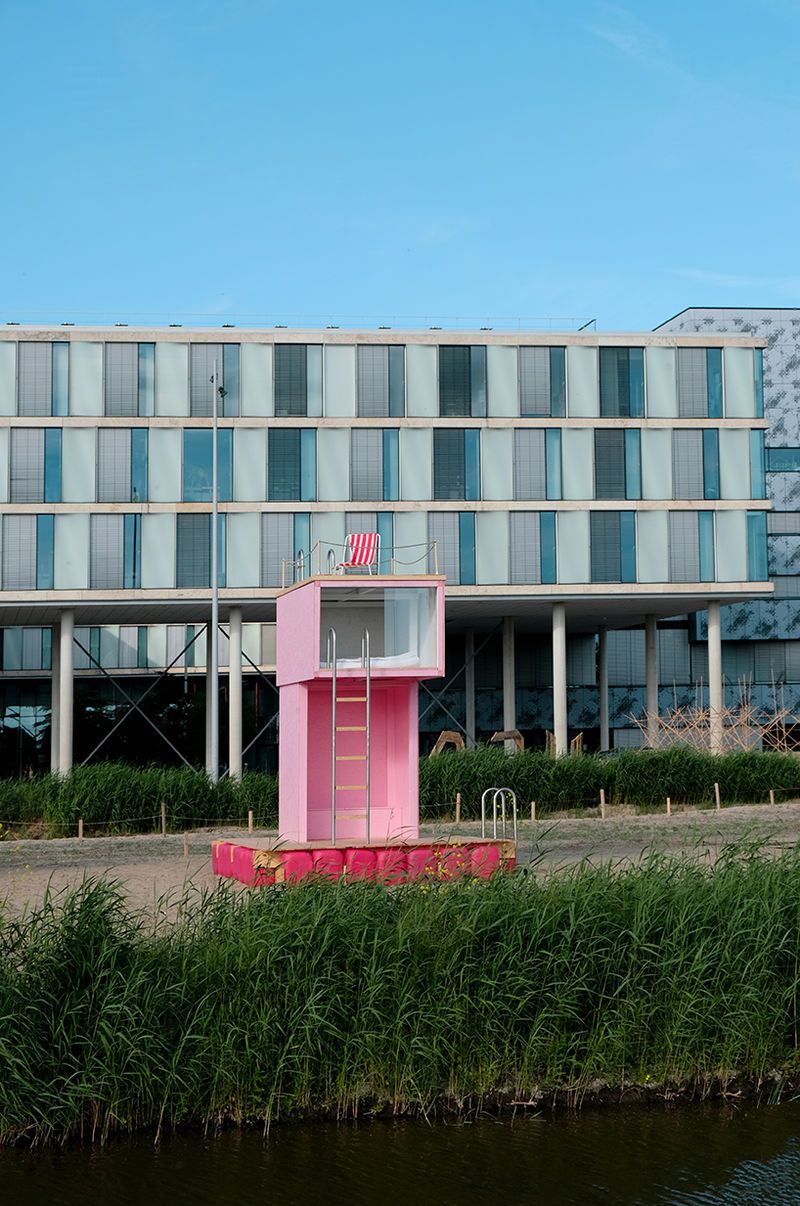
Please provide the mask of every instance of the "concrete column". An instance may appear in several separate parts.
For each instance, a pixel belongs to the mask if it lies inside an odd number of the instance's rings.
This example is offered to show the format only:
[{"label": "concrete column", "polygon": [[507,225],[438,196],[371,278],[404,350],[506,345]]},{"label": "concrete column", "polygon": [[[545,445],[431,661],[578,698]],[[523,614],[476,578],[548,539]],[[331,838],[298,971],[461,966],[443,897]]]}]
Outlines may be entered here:
[{"label": "concrete column", "polygon": [[[503,700],[503,729],[510,730],[517,728],[516,719],[515,655],[515,623],[513,617],[505,616],[503,622],[502,663]],[[505,748],[507,753],[513,753],[517,747],[513,741],[505,741]]]},{"label": "concrete column", "polygon": [[59,683],[58,772],[65,776],[71,770],[73,762],[73,662],[74,610],[66,609],[61,612],[59,640],[60,651],[59,664]]},{"label": "concrete column", "polygon": [[465,661],[465,717],[466,743],[469,748],[475,747],[476,717],[475,663],[474,659],[475,645],[475,636],[474,631],[470,630],[465,633],[464,649]]},{"label": "concrete column", "polygon": [[567,700],[566,646],[566,624],[565,603],[555,602],[552,610],[553,697],[554,731],[556,750],[556,755],[560,756],[568,752]]},{"label": "concrete column", "polygon": [[231,607],[229,614],[229,777],[240,780],[242,773],[242,612],[240,607]]},{"label": "concrete column", "polygon": [[645,669],[646,691],[647,735],[648,745],[652,747],[656,744],[658,729],[658,682],[659,678],[658,665],[657,620],[655,615],[650,614],[645,616]]},{"label": "concrete column", "polygon": [[52,626],[51,647],[51,773],[57,773],[59,768],[59,740],[60,718],[60,625],[57,623]]},{"label": "concrete column", "polygon": [[205,746],[205,754],[206,772],[211,780],[216,781],[215,769],[213,765],[212,736],[212,716],[211,699],[215,687],[212,664],[211,647],[212,633],[211,624],[206,624],[206,666],[205,685],[206,689],[205,704],[205,731],[206,735]]},{"label": "concrete column", "polygon": [[711,600],[708,604],[708,661],[709,683],[710,737],[711,752],[717,754],[722,753],[724,744],[722,660],[720,602]]},{"label": "concrete column", "polygon": [[607,629],[600,627],[598,637],[598,674],[599,696],[600,751],[606,752],[610,750],[609,705],[608,680],[608,656]]}]

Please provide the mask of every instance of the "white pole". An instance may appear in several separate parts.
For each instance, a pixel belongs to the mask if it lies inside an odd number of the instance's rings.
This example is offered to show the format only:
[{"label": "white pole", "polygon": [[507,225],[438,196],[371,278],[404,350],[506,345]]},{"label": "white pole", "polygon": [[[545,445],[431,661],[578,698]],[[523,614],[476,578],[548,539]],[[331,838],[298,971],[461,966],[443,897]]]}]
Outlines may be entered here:
[{"label": "white pole", "polygon": [[610,749],[608,660],[608,650],[607,631],[605,627],[601,627],[599,631],[598,654],[600,744],[601,751],[606,752]]},{"label": "white pole", "polygon": [[218,653],[219,609],[218,574],[218,365],[214,358],[212,382],[212,523],[211,546],[211,622],[207,648],[207,656],[209,660],[210,696],[209,704],[210,730],[208,775],[212,782],[217,783],[219,772],[219,676]]},{"label": "white pole", "polygon": [[73,659],[74,613],[71,609],[66,609],[61,612],[59,643],[60,647],[59,670],[59,688],[60,720],[58,733],[59,739],[59,773],[64,776],[71,770],[73,757],[73,710],[74,706],[73,691]]},{"label": "white pole", "polygon": [[658,663],[657,626],[657,617],[651,613],[645,616],[645,666],[646,688],[646,715],[648,744],[652,749],[656,745],[658,732]]},{"label": "white pole", "polygon": [[723,753],[724,735],[722,665],[721,628],[720,601],[708,601],[708,656],[709,678],[709,698],[711,753],[718,754]]},{"label": "white pole", "polygon": [[241,779],[242,773],[242,613],[240,607],[231,607],[229,613],[229,774],[232,779]]},{"label": "white pole", "polygon": [[566,626],[565,603],[557,602],[552,605],[552,647],[553,669],[553,701],[555,748],[556,756],[567,754],[568,744],[567,682],[566,665]]}]

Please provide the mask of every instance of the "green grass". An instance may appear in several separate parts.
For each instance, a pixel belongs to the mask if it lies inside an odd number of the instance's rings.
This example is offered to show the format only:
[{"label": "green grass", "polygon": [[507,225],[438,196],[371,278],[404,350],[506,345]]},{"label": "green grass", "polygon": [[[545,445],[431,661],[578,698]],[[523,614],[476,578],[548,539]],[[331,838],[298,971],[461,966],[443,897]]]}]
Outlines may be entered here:
[{"label": "green grass", "polygon": [[185,904],[176,924],[131,915],[114,885],[89,881],[20,920],[0,920],[0,1141],[56,1141],[142,1127],[155,1131],[187,1124],[268,1122],[306,1111],[346,1117],[376,1107],[402,1112],[526,1098],[535,1091],[566,1088],[578,1094],[595,1079],[694,1087],[701,1094],[742,1077],[757,1084],[777,1069],[791,1078],[798,1070],[797,1024],[800,953],[800,858],[794,853],[772,861],[744,848],[726,853],[713,874],[689,862],[657,859],[625,872],[587,867],[541,880],[523,872],[485,882],[387,887],[323,883],[237,895],[226,889]]}]

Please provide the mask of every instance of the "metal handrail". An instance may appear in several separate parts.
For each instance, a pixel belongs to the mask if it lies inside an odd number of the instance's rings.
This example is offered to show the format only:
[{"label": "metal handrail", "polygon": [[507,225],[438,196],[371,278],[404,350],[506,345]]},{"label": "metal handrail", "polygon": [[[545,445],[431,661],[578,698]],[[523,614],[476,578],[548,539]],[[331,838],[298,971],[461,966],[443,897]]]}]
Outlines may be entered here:
[{"label": "metal handrail", "polygon": [[371,667],[369,630],[365,628],[362,634],[362,665],[365,670],[365,796],[366,822],[366,842],[370,843],[370,811],[371,803],[370,780],[371,711]]},{"label": "metal handrail", "polygon": [[516,795],[512,789],[490,787],[483,792],[481,799],[481,837],[486,838],[486,800],[488,796],[492,796],[492,816],[493,840],[497,838],[498,800],[501,814],[502,838],[506,839],[507,829],[506,798],[510,801],[512,812],[514,842],[518,840],[518,815]]},{"label": "metal handrail", "polygon": [[336,749],[337,742],[336,729],[337,668],[336,663],[336,630],[332,627],[328,631],[327,650],[327,660],[332,674],[332,737],[331,760],[331,840],[335,845],[336,837]]}]

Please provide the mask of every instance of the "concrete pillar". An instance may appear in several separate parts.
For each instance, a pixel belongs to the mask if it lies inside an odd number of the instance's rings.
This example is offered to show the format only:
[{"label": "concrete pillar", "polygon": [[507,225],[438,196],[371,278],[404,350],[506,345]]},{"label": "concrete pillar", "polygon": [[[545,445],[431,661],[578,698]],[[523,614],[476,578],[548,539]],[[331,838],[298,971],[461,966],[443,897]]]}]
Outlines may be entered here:
[{"label": "concrete pillar", "polygon": [[464,649],[465,661],[465,719],[466,741],[467,746],[471,748],[475,746],[476,716],[475,663],[474,657],[475,647],[475,636],[474,631],[470,630],[465,633]]},{"label": "concrete pillar", "polygon": [[58,739],[58,772],[62,775],[68,774],[73,765],[73,668],[74,610],[66,609],[61,612],[59,640],[60,651],[59,662],[59,688],[58,692],[59,712]]},{"label": "concrete pillar", "polygon": [[240,780],[242,773],[242,612],[240,607],[231,607],[229,614],[229,777]]},{"label": "concrete pillar", "polygon": [[566,622],[565,603],[555,602],[552,608],[552,635],[554,732],[557,757],[568,752],[567,699],[566,647]]},{"label": "concrete pillar", "polygon": [[659,678],[658,665],[657,620],[655,615],[649,614],[645,618],[645,669],[646,693],[647,737],[648,745],[652,747],[656,744],[658,729],[658,684]]},{"label": "concrete pillar", "polygon": [[[516,729],[515,645],[515,623],[513,617],[505,616],[503,621],[502,660],[503,706],[503,729],[508,730]],[[512,753],[517,749],[514,741],[505,741],[505,748],[507,753]]]},{"label": "concrete pillar", "polygon": [[720,605],[719,601],[709,601],[708,606],[708,661],[709,683],[710,737],[711,752],[717,754],[722,753],[724,744],[722,662],[721,628]]},{"label": "concrete pillar", "polygon": [[52,626],[51,645],[51,759],[50,764],[52,773],[57,773],[59,768],[60,690],[60,625],[57,623]]},{"label": "concrete pillar", "polygon": [[608,654],[607,631],[604,627],[599,628],[598,653],[599,716],[600,730],[600,750],[607,753],[610,749],[609,704],[608,681]]}]

